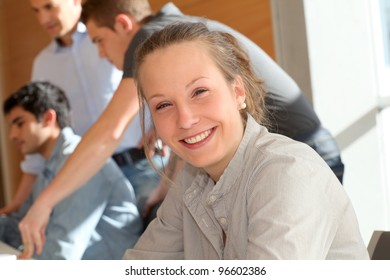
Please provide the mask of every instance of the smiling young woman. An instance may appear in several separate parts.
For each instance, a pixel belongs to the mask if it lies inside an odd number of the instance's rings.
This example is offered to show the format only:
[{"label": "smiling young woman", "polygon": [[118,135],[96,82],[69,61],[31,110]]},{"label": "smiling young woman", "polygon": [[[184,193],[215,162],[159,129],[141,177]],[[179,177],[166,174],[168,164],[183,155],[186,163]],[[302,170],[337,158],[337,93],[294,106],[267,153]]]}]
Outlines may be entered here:
[{"label": "smiling young woman", "polygon": [[136,79],[140,100],[148,104],[157,135],[186,163],[171,187],[155,219],[146,230],[134,248],[127,251],[124,258],[135,259],[358,259],[368,259],[368,254],[360,234],[354,210],[345,192],[337,178],[320,156],[306,145],[286,137],[268,132],[263,99],[265,94],[260,81],[253,72],[247,56],[232,36],[226,33],[211,31],[202,23],[176,23],[156,32],[142,45],[137,54]]},{"label": "smiling young woman", "polygon": [[[236,77],[232,84],[228,84],[216,65],[208,54],[206,46],[195,42],[184,42],[150,54],[140,68],[140,82],[143,86],[143,90],[151,112],[159,137],[180,157],[194,166],[204,168],[216,182],[233,156],[241,140],[244,129],[243,123],[239,109],[241,105],[245,100],[245,92],[241,78]],[[166,69],[162,72],[156,71],[156,69]],[[188,57],[189,52],[193,55]]]}]

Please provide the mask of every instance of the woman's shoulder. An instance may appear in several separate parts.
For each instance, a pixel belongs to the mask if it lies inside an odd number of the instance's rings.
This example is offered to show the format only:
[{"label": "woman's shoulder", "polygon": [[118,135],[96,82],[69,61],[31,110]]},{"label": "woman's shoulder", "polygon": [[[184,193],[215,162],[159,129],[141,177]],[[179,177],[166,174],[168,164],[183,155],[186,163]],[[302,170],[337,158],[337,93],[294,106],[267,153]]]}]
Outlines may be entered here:
[{"label": "woman's shoulder", "polygon": [[248,122],[247,130],[242,142],[242,147],[238,148],[243,150],[243,155],[241,161],[248,162],[253,166],[260,164],[262,165],[271,163],[274,164],[292,161],[301,160],[304,162],[317,162],[321,163],[323,161],[313,149],[304,143],[296,141],[283,135],[269,132],[266,127],[252,121],[251,123]]},{"label": "woman's shoulder", "polygon": [[[268,181],[272,178],[286,178],[282,181],[293,183],[297,181],[312,183],[317,179],[320,180],[331,177],[334,175],[325,161],[321,158],[319,154],[306,144],[294,140],[285,136],[268,132],[263,126],[254,137],[252,137],[246,148],[242,161],[245,162],[250,177],[256,180],[262,179]],[[311,176],[312,178],[308,180]]]}]

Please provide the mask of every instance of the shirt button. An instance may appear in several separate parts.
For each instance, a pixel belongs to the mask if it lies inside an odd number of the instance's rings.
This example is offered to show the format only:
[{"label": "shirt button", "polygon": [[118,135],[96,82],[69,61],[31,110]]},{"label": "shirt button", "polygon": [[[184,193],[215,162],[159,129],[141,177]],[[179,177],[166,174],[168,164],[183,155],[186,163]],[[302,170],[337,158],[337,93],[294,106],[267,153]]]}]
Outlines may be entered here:
[{"label": "shirt button", "polygon": [[217,197],[215,195],[211,195],[209,198],[209,204],[210,204],[216,201]]},{"label": "shirt button", "polygon": [[226,225],[227,221],[227,219],[225,218],[220,218],[219,220],[221,225]]}]

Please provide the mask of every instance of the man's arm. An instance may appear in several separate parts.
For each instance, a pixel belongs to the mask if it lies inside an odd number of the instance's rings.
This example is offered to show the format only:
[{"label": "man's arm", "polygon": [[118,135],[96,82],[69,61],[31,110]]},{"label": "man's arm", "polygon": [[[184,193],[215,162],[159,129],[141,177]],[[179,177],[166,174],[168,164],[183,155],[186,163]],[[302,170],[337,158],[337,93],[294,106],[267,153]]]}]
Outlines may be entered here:
[{"label": "man's arm", "polygon": [[76,190],[88,180],[102,167],[104,163],[113,153],[120,142],[124,132],[135,116],[138,112],[139,104],[134,80],[130,78],[125,78],[121,82],[106,109],[94,125],[88,130],[75,150],[54,179],[41,194],[20,223],[19,226],[21,233],[24,246],[24,250],[20,258],[31,258],[34,252],[35,247],[37,254],[41,253],[45,240],[45,229],[49,219],[50,214],[54,206],[60,201]]},{"label": "man's arm", "polygon": [[107,180],[100,178],[91,180],[78,191],[72,194],[62,201],[58,203],[51,214],[47,228],[45,244],[44,248],[39,256],[34,256],[34,259],[42,259],[46,260],[53,259],[81,259],[86,250],[98,224],[102,217],[107,205],[112,186],[108,186]]},{"label": "man's arm", "polygon": [[32,189],[32,186],[36,178],[36,175],[27,173],[22,173],[22,178],[21,178],[18,186],[17,191],[14,197],[10,203],[4,207],[0,209],[0,214],[10,214],[19,210],[22,205],[26,200],[30,194]]}]

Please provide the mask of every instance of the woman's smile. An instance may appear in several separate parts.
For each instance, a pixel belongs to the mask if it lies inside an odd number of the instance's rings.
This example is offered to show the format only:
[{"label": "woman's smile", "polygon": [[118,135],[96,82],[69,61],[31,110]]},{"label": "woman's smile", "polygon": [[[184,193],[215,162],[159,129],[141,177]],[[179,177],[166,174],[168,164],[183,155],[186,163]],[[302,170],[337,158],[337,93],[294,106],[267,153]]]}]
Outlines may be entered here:
[{"label": "woman's smile", "polygon": [[202,142],[211,135],[214,129],[214,128],[208,130],[191,137],[183,139],[182,141],[188,144],[196,144]]}]

